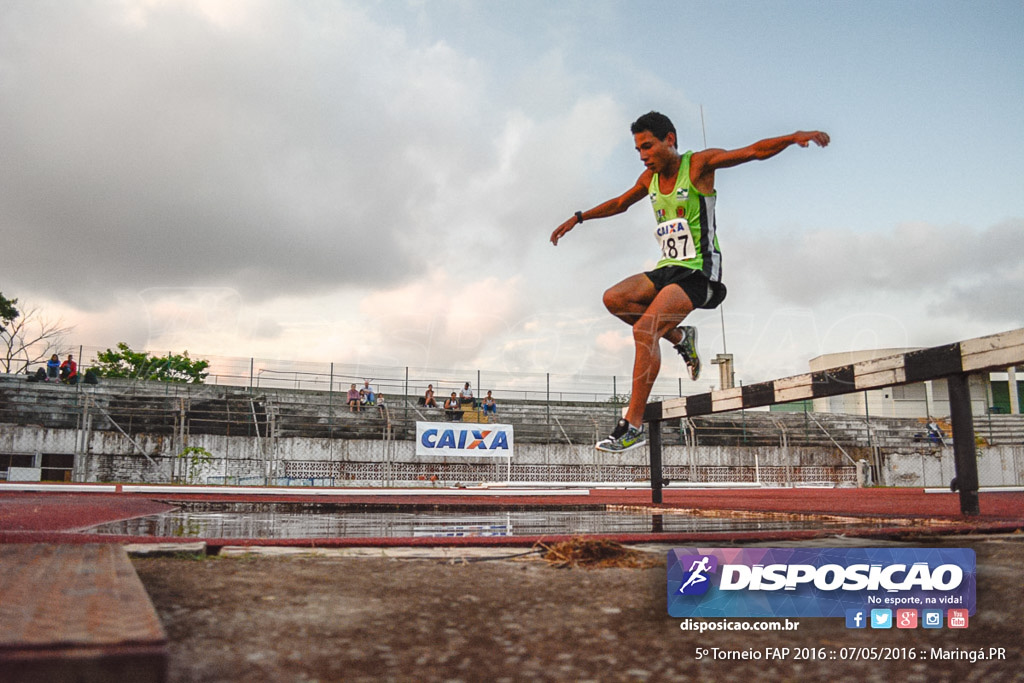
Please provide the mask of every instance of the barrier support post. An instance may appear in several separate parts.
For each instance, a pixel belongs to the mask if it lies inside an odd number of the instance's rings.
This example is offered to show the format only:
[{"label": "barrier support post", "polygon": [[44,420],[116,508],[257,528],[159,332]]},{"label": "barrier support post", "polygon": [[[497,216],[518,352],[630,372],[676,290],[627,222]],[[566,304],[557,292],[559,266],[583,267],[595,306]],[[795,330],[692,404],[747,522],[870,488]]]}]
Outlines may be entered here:
[{"label": "barrier support post", "polygon": [[973,420],[968,380],[968,375],[964,373],[951,375],[947,378],[953,439],[956,488],[959,492],[961,512],[965,515],[976,516],[980,514],[979,497],[978,493],[979,481]]},{"label": "barrier support post", "polygon": [[649,435],[650,470],[652,494],[652,504],[662,504],[662,422],[659,418],[659,420],[653,420],[648,423]]}]

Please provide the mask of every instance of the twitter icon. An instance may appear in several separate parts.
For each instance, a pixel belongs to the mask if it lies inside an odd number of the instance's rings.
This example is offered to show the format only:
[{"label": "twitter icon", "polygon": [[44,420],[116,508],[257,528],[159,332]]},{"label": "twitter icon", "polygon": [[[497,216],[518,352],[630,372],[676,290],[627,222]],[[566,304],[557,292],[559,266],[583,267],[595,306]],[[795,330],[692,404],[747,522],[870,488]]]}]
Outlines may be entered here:
[{"label": "twitter icon", "polygon": [[889,609],[872,609],[870,614],[871,618],[871,627],[877,629],[892,629],[892,611]]}]

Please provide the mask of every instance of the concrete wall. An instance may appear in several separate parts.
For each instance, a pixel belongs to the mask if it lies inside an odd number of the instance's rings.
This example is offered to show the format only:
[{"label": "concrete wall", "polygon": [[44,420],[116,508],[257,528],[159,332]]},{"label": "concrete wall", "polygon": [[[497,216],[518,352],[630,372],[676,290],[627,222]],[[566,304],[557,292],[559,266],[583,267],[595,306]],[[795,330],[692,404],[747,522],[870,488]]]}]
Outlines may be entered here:
[{"label": "concrete wall", "polygon": [[[396,481],[429,481],[432,475],[443,481],[505,480],[509,472],[507,458],[416,456],[413,441],[356,440],[294,437],[272,439],[240,436],[190,435],[184,445],[176,436],[136,434],[131,439],[117,432],[89,432],[86,444],[78,443],[85,433],[77,430],[0,425],[0,453],[77,453],[73,479],[88,482],[128,481],[162,482],[185,479],[189,464],[177,456],[185,445],[202,448],[213,455],[213,461],[196,469],[196,484],[265,479],[333,479],[334,483],[379,482],[391,470]],[[753,480],[756,469],[768,476],[772,468],[852,469],[852,465],[838,451],[814,447],[781,447],[666,446],[662,457],[668,477],[709,479],[694,470],[737,470],[741,480]],[[648,452],[645,448],[621,455],[598,452],[590,445],[540,444],[516,444],[512,465],[513,479],[556,481],[626,481],[647,477]],[[816,472],[812,480],[838,476]],[[848,471],[840,476],[845,481],[852,479]]]},{"label": "concrete wall", "polygon": [[[195,483],[283,483],[332,485],[429,484],[435,475],[439,484],[503,481],[510,475],[506,458],[416,457],[414,442],[331,439],[296,437],[274,439],[192,434],[186,444],[206,449],[215,459],[198,469]],[[78,444],[82,431],[23,425],[0,425],[0,453],[77,453],[73,480],[89,482],[154,482],[185,481],[188,464],[176,456],[183,448],[177,437],[140,434],[129,439],[118,432],[90,432],[87,444]],[[856,481],[852,463],[837,450],[818,447],[665,446],[663,457],[665,476],[674,481],[759,481],[780,484],[827,481],[847,483]],[[512,481],[630,481],[647,479],[647,448],[621,455],[601,453],[589,445],[517,444],[511,466]],[[881,449],[877,476],[882,486],[947,487],[954,475],[953,448],[930,446]],[[983,487],[1024,484],[1024,445],[999,445],[978,449],[979,479]],[[846,449],[853,460],[873,458],[867,449]]]},{"label": "concrete wall", "polygon": [[[909,487],[948,487],[955,474],[954,455],[952,445],[929,451],[886,453],[881,482],[883,485]],[[977,458],[980,486],[1020,486],[1024,481],[1024,446],[992,446],[979,449]]]}]

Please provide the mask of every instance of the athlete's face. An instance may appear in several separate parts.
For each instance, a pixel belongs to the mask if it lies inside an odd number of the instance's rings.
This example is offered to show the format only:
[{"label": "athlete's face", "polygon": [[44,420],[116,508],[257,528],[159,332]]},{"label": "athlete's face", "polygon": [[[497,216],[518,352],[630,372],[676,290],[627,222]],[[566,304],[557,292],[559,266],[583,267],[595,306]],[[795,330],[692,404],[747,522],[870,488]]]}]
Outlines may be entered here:
[{"label": "athlete's face", "polygon": [[642,131],[634,135],[635,146],[645,167],[657,173],[663,172],[678,156],[675,134],[670,132],[664,140],[659,140],[655,135],[648,131]]}]

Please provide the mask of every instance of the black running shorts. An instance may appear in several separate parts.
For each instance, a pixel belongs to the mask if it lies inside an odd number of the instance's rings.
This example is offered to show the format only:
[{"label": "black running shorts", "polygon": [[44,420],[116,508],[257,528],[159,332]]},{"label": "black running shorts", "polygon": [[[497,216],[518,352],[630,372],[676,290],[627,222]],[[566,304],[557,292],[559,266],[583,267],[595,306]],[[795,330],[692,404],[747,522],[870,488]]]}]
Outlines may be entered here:
[{"label": "black running shorts", "polygon": [[709,281],[707,277],[700,271],[680,266],[665,266],[645,273],[658,291],[671,284],[676,284],[687,294],[695,308],[713,309],[720,305],[726,296],[726,288],[723,283]]}]

